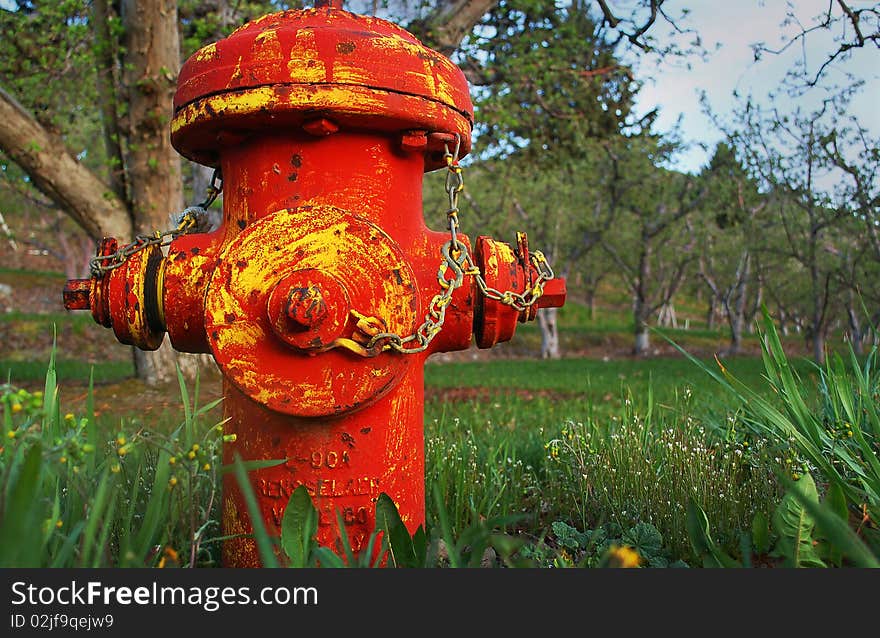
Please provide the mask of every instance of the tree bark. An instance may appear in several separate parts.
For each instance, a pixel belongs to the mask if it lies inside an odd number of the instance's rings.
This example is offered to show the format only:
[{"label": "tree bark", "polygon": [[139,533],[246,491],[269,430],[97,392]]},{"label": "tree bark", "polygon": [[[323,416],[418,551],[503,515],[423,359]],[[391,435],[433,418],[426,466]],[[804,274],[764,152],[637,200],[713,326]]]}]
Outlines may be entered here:
[{"label": "tree bark", "polygon": [[452,54],[458,47],[463,39],[489,10],[498,4],[498,0],[441,0],[434,11],[421,25],[417,24],[409,25],[409,29],[429,46],[448,56]]},{"label": "tree bark", "polygon": [[560,353],[559,338],[557,326],[557,308],[543,308],[538,310],[537,317],[538,322],[541,332],[542,339],[541,348],[541,357],[544,359],[560,359]]},{"label": "tree bark", "polygon": [[[172,147],[167,133],[172,113],[172,103],[180,61],[177,8],[174,0],[122,0],[121,14],[125,30],[125,59],[123,79],[128,105],[128,143],[126,165],[135,233],[147,234],[170,226],[170,216],[184,208],[180,157]],[[167,339],[158,350],[150,352],[135,350],[134,358],[137,374],[148,386],[171,381],[176,375],[176,355]]]},{"label": "tree bark", "polygon": [[864,351],[863,343],[864,339],[864,333],[861,322],[859,318],[859,314],[855,306],[855,295],[850,288],[847,297],[847,312],[850,330],[850,341],[853,348],[853,352],[857,355],[862,355]]},{"label": "tree bark", "polygon": [[39,123],[9,94],[0,87],[0,147],[28,174],[34,185],[74,219],[92,239],[97,240],[104,236],[113,236],[125,241],[131,238],[132,227],[126,204],[90,170],[75,159],[68,151],[62,141]]}]

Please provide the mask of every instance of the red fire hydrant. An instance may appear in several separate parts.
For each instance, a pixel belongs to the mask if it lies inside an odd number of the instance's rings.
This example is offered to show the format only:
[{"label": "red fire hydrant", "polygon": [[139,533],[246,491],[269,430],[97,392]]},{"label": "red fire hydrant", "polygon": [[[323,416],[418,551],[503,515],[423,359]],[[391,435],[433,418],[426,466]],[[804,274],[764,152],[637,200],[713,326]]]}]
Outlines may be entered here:
[{"label": "red fire hydrant", "polygon": [[[289,495],[304,484],[321,514],[317,542],[332,547],[337,539],[337,511],[354,550],[361,550],[375,525],[375,501],[383,491],[393,499],[411,533],[425,520],[423,405],[423,365],[429,354],[467,349],[473,340],[484,349],[512,337],[517,323],[533,319],[539,307],[562,306],[566,290],[539,252],[530,252],[525,235],[519,233],[515,247],[481,236],[472,244],[458,229],[457,192],[462,189],[457,159],[470,151],[473,112],[465,77],[451,62],[390,22],[326,6],[263,16],[192,55],[180,72],[171,131],[173,145],[183,156],[221,171],[224,221],[216,231],[196,234],[175,233],[165,255],[157,242],[118,248],[114,239],[101,242],[92,279],[67,282],[65,306],[91,310],[97,322],[113,329],[119,341],[145,349],[158,349],[166,331],[175,350],[213,355],[223,375],[226,428],[237,440],[224,446],[224,460],[286,459],[285,463],[249,473],[268,529],[277,531]],[[422,208],[422,174],[443,167],[448,171],[448,231],[426,229]],[[233,474],[225,475],[222,522],[224,535],[247,535],[252,531],[248,510]],[[253,540],[240,536],[226,542],[222,560],[228,568],[260,565]]]}]

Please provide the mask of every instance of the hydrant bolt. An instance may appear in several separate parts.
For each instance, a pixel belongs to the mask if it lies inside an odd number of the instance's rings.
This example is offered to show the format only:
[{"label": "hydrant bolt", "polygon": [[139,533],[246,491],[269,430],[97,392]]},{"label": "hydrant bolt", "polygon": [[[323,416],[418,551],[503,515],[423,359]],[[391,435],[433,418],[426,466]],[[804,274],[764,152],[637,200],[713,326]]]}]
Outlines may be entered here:
[{"label": "hydrant bolt", "polygon": [[318,286],[312,285],[307,287],[294,288],[290,290],[286,310],[288,318],[296,324],[305,329],[317,326],[327,315],[327,305]]},{"label": "hydrant bolt", "polygon": [[299,350],[316,351],[328,345],[341,335],[347,324],[350,311],[347,291],[335,276],[318,269],[307,268],[294,271],[277,283],[269,296],[267,304],[267,314],[275,335],[288,344]]}]

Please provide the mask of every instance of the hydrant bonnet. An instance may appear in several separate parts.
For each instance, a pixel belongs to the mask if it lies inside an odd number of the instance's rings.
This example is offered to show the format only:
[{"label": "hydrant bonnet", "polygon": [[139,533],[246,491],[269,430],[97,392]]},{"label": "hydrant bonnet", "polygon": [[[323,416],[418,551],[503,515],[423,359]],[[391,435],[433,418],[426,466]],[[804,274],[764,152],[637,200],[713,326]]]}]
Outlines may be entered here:
[{"label": "hydrant bonnet", "polygon": [[[182,67],[174,100],[175,117],[171,127],[172,144],[185,157],[208,166],[218,166],[217,148],[223,146],[224,134],[246,135],[249,130],[264,128],[268,117],[278,126],[298,126],[324,118],[342,127],[397,132],[411,129],[460,135],[460,157],[468,153],[474,116],[467,81],[459,68],[442,55],[422,45],[413,35],[388,21],[330,8],[282,11],[250,22],[223,40],[199,50]],[[426,171],[442,167],[440,153],[426,158]]]}]

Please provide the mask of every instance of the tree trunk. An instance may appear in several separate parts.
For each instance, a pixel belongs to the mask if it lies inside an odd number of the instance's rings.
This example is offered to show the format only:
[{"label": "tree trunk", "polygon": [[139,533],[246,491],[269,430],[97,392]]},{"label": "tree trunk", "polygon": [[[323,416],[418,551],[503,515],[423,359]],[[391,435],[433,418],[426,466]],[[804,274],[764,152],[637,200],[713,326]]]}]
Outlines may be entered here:
[{"label": "tree trunk", "polygon": [[[183,196],[180,157],[170,144],[168,128],[172,114],[172,101],[180,64],[177,7],[173,0],[123,0],[121,8],[122,21],[125,27],[125,59],[123,84],[127,91],[128,113],[128,152],[126,163],[135,233],[147,234],[168,228],[171,224],[170,216],[183,209]],[[166,339],[158,350],[151,352],[135,351],[135,365],[138,377],[150,386],[175,379],[176,354]]]},{"label": "tree trunk", "polygon": [[634,337],[634,354],[638,356],[646,354],[650,346],[648,327],[648,315],[649,311],[645,299],[638,294],[634,297],[633,306],[633,315],[635,328]]},{"label": "tree trunk", "polygon": [[748,285],[751,269],[751,256],[747,252],[742,256],[737,272],[737,279],[733,294],[732,306],[728,301],[728,314],[731,333],[731,340],[728,353],[732,355],[740,353],[742,337],[742,330],[745,319],[745,312],[748,289]]},{"label": "tree trunk", "polygon": [[848,297],[847,311],[850,330],[850,341],[852,345],[854,353],[858,355],[862,355],[864,351],[863,345],[864,335],[859,315],[854,306],[854,296],[852,291],[850,290]]},{"label": "tree trunk", "polygon": [[557,308],[543,308],[538,310],[537,317],[538,322],[541,332],[542,339],[541,348],[541,357],[544,359],[559,359],[560,355],[559,338],[557,326]]},{"label": "tree trunk", "polygon": [[707,330],[714,330],[715,326],[718,300],[717,297],[714,293],[709,295],[709,303],[706,315],[706,322]]},{"label": "tree trunk", "polygon": [[815,362],[820,365],[824,365],[825,361],[825,333],[820,329],[813,332],[812,336],[813,354]]},{"label": "tree trunk", "polygon": [[638,356],[647,354],[650,346],[648,327],[644,322],[641,322],[636,324],[634,346],[634,354]]},{"label": "tree trunk", "polygon": [[586,296],[586,302],[588,313],[588,319],[591,321],[595,321],[596,317],[596,291],[594,287],[588,287],[585,292]]}]

